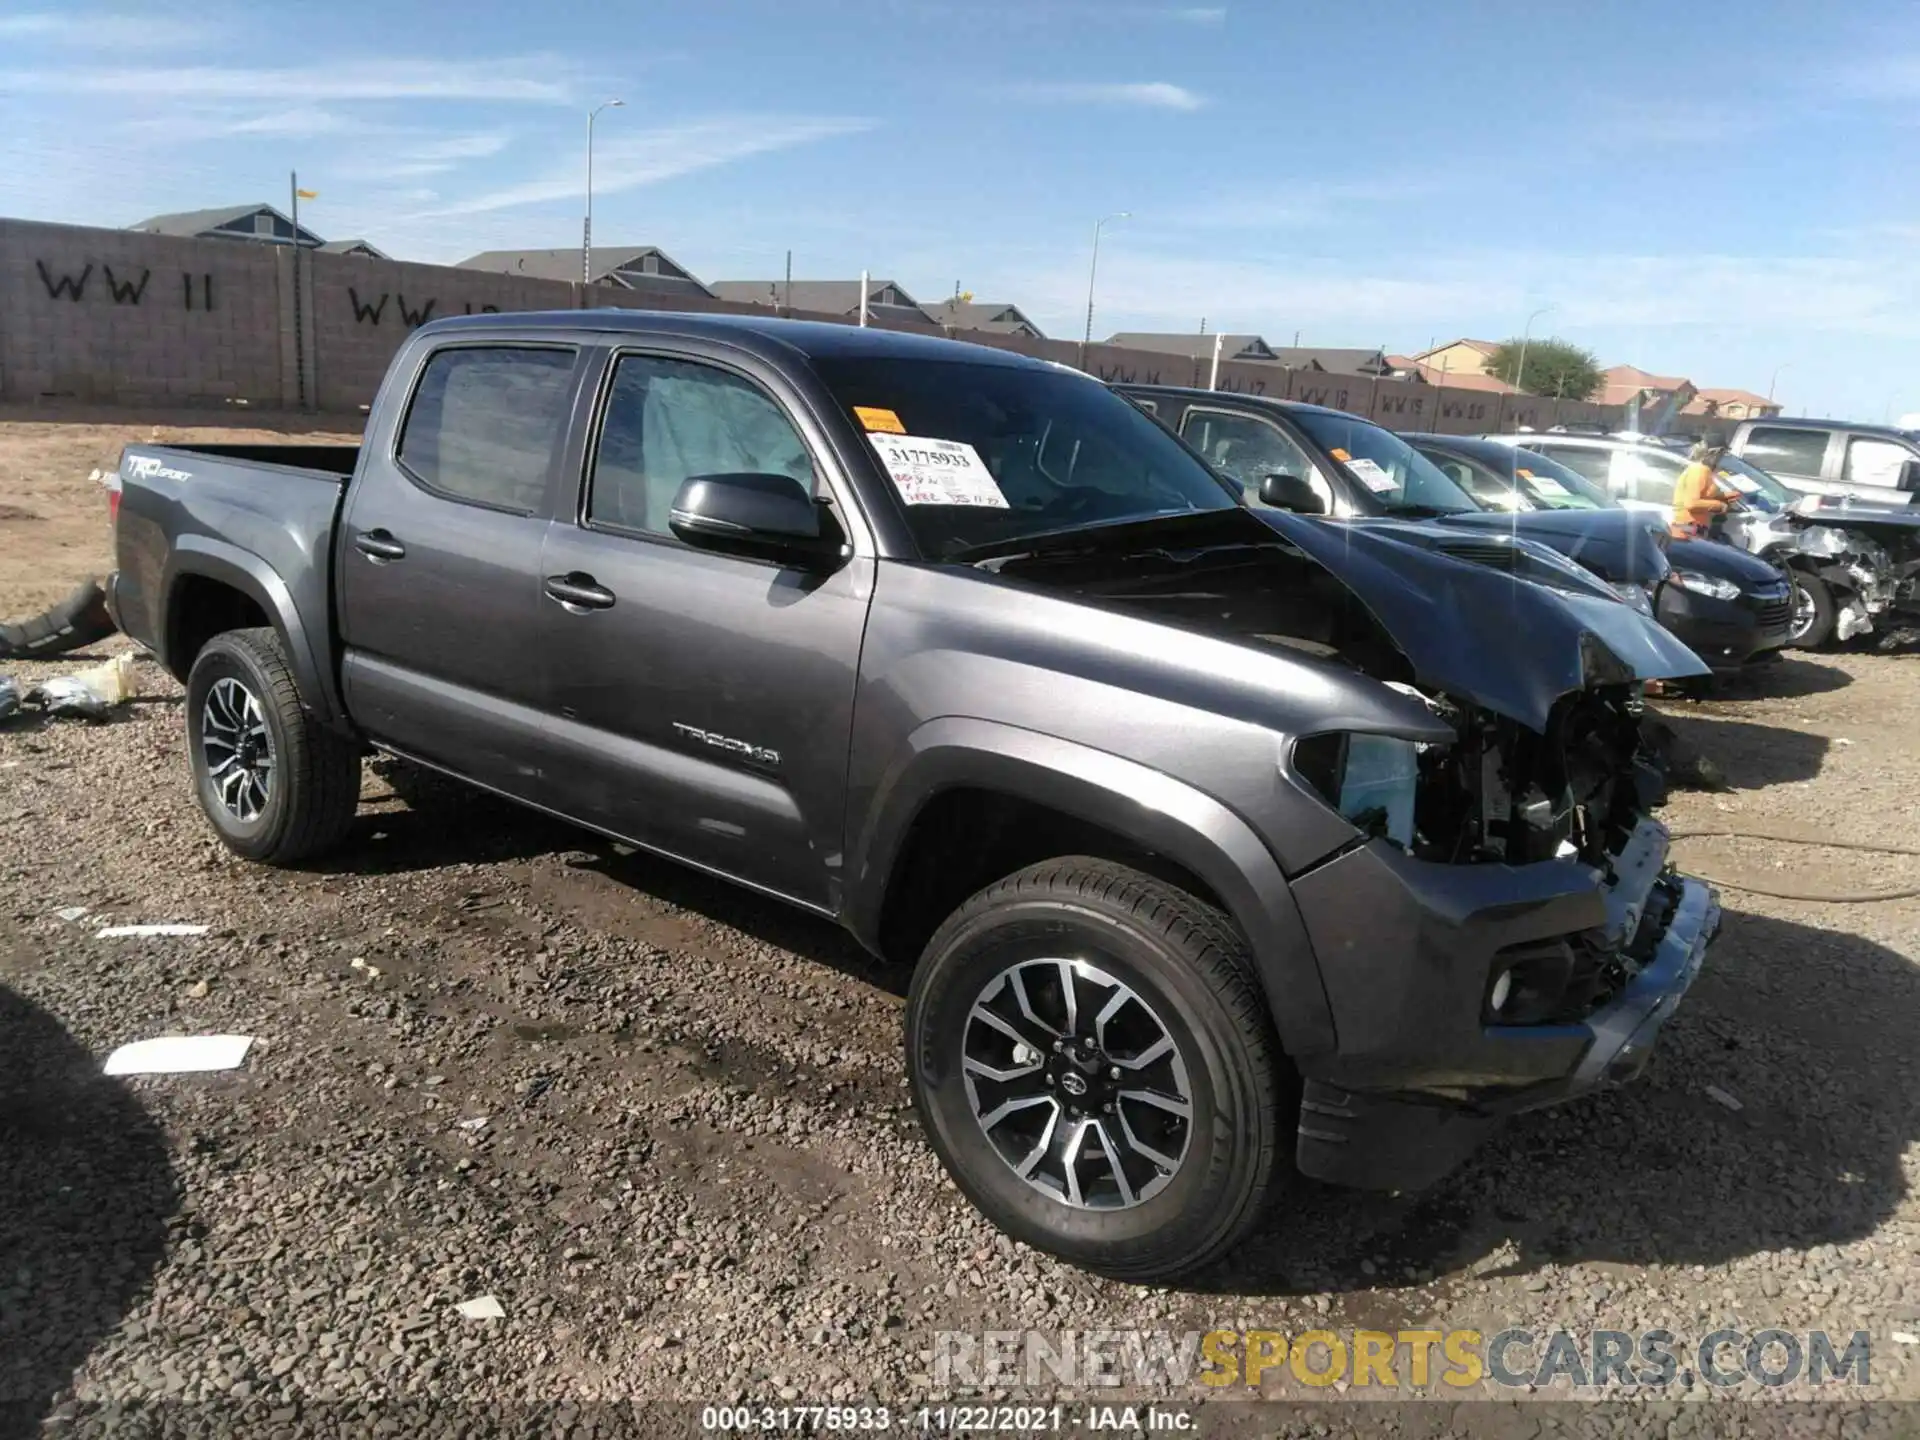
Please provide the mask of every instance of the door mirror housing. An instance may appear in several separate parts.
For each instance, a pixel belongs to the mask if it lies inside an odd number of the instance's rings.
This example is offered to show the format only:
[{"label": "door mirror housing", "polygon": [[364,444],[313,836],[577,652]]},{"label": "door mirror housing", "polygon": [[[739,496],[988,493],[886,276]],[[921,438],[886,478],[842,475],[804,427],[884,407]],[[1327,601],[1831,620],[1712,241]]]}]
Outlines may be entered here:
[{"label": "door mirror housing", "polygon": [[845,556],[845,535],[828,507],[814,498],[802,483],[786,475],[752,472],[730,472],[689,477],[674,496],[668,524],[674,536],[697,548],[747,555],[810,569],[831,569]]},{"label": "door mirror housing", "polygon": [[1898,488],[1907,492],[1920,491],[1920,459],[1909,459],[1902,464],[1898,481]]},{"label": "door mirror housing", "polygon": [[1258,491],[1260,500],[1268,506],[1307,515],[1322,515],[1326,513],[1326,506],[1322,499],[1302,477],[1286,472],[1269,473],[1261,480]]}]

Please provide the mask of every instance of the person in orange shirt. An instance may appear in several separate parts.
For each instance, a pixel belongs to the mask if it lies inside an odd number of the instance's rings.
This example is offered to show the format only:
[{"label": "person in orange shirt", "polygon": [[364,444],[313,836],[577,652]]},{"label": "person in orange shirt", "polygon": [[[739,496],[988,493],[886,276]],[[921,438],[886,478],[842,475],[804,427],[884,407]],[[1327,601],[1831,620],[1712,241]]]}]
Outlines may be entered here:
[{"label": "person in orange shirt", "polygon": [[1675,538],[1697,538],[1706,534],[1713,518],[1727,510],[1729,502],[1739,498],[1738,490],[1721,488],[1716,479],[1718,467],[1725,454],[1726,446],[1721,443],[1701,441],[1690,452],[1689,463],[1680,474],[1675,485],[1670,530]]}]

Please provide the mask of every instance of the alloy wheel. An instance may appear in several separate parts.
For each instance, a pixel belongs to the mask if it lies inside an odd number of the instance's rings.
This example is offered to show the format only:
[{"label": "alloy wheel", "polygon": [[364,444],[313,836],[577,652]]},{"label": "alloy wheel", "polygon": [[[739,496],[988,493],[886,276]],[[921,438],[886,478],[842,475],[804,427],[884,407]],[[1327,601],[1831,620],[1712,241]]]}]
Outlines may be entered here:
[{"label": "alloy wheel", "polygon": [[1792,606],[1789,639],[1795,641],[1801,639],[1812,629],[1817,613],[1817,609],[1813,596],[1798,579],[1792,581]]},{"label": "alloy wheel", "polygon": [[237,679],[225,676],[215,680],[202,704],[200,726],[202,753],[208,778],[223,809],[237,821],[257,821],[271,797],[275,765],[273,742],[261,706],[252,692]]},{"label": "alloy wheel", "polygon": [[992,1147],[1023,1181],[1046,1195],[1076,1208],[1117,1211],[1141,1204],[1166,1187],[1180,1169],[1193,1127],[1193,1102],[1186,1062],[1167,1026],[1138,990],[1085,959],[1037,958],[1008,965],[981,990],[970,1010],[962,1041],[962,1069],[972,1113]]}]

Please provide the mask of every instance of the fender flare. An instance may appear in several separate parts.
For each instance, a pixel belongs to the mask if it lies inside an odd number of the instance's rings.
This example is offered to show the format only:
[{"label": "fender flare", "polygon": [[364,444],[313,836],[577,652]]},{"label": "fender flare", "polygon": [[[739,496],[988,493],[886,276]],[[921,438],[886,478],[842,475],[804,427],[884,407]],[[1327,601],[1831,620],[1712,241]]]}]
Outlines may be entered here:
[{"label": "fender flare", "polygon": [[228,542],[204,535],[181,535],[170,553],[162,590],[163,600],[157,626],[158,637],[166,649],[161,658],[172,669],[177,658],[172,654],[173,607],[183,581],[191,576],[218,581],[248,596],[262,610],[283,641],[302,703],[323,723],[338,730],[344,727],[344,716],[324,653],[315,650],[313,639],[284,580],[259,557]]},{"label": "fender flare", "polygon": [[842,919],[862,942],[874,948],[895,862],[914,823],[936,796],[953,789],[984,789],[1018,797],[1094,824],[1181,865],[1213,888],[1245,936],[1282,1045],[1294,1058],[1333,1051],[1336,1046],[1332,1015],[1311,944],[1279,862],[1246,821],[1216,799],[1162,772],[1113,754],[1034,731],[980,719],[944,716],[918,726],[876,788],[850,857]]}]

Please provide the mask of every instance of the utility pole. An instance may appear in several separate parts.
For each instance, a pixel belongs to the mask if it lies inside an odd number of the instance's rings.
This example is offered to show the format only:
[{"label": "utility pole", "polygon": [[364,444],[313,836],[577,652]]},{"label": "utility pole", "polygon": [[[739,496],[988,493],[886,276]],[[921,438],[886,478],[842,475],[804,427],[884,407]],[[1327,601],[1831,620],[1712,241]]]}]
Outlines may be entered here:
[{"label": "utility pole", "polygon": [[1091,342],[1091,334],[1093,323],[1098,257],[1101,232],[1106,223],[1131,218],[1130,212],[1119,212],[1099,218],[1095,224],[1089,278],[1088,298],[1085,325],[1079,358],[1080,368],[1085,369],[1086,351]]},{"label": "utility pole", "polygon": [[604,101],[589,112],[587,126],[585,215],[583,229],[582,260],[582,274],[583,284],[592,284],[591,254],[591,236],[593,181],[593,147],[594,121],[600,111],[607,108],[619,108],[624,106],[624,100],[615,98]]},{"label": "utility pole", "polygon": [[1218,389],[1218,375],[1222,354],[1224,338],[1224,333],[1215,333],[1214,338],[1210,375],[1208,389],[1212,391]]}]

